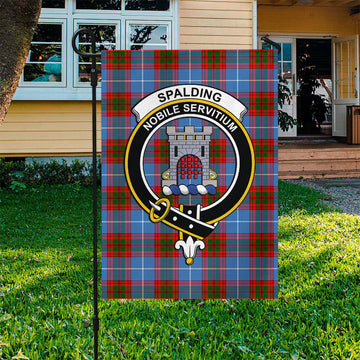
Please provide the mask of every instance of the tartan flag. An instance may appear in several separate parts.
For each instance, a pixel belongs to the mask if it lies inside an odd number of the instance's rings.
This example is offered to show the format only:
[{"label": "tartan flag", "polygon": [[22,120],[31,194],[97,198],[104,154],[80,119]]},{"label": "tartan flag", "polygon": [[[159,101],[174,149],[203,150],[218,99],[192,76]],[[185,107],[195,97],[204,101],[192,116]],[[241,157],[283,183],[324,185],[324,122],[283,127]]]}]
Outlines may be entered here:
[{"label": "tartan flag", "polygon": [[167,51],[108,51],[102,53],[102,298],[277,298],[277,293],[277,60],[272,50],[227,51],[223,50]]}]

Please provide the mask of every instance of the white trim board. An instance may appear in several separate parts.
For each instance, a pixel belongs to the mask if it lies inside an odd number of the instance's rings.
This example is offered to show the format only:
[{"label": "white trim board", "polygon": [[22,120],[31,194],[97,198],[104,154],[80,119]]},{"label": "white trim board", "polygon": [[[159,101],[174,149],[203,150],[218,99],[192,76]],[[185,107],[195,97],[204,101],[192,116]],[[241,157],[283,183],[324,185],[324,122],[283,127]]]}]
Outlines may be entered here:
[{"label": "white trim board", "polygon": [[316,38],[320,39],[324,39],[328,38],[329,39],[338,37],[338,34],[328,34],[318,33],[320,34],[312,33],[308,33],[310,34],[304,33],[272,33],[260,32],[259,34],[258,32],[258,37],[266,36],[269,37],[283,37],[302,38],[312,38],[316,39]]}]

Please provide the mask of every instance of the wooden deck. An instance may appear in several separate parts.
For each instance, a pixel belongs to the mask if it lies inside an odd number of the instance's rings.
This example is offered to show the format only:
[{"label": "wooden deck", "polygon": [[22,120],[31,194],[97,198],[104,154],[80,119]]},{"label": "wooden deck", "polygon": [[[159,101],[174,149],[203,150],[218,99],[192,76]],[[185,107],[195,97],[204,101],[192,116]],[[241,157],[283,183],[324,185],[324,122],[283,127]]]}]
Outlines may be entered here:
[{"label": "wooden deck", "polygon": [[279,141],[279,179],[295,179],[300,177],[307,178],[327,178],[350,177],[360,177],[360,145],[349,145],[332,140],[328,141]]}]

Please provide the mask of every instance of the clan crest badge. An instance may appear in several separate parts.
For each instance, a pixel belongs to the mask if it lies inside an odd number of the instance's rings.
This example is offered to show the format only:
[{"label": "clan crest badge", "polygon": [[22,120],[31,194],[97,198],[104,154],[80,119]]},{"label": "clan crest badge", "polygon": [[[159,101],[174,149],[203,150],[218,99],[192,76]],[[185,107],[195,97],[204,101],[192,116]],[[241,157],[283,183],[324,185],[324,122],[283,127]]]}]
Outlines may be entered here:
[{"label": "clan crest badge", "polygon": [[[206,85],[186,84],[166,87],[152,93],[141,100],[131,110],[136,117],[137,125],[133,130],[127,144],[125,152],[124,166],[127,184],[133,196],[141,207],[148,215],[152,223],[162,223],[178,231],[178,238],[174,240],[173,245],[177,250],[182,251],[186,264],[192,266],[198,250],[203,250],[206,246],[206,240],[221,221],[237,209],[249,191],[254,176],[255,166],[254,152],[251,140],[242,123],[243,117],[247,111],[246,107],[236,98],[224,91]],[[161,170],[161,187],[155,184],[147,172],[149,159],[154,159],[152,142],[163,141],[163,155],[166,159]],[[232,159],[227,172],[225,186],[220,184],[220,180],[215,168],[220,164],[226,167],[226,157],[220,157],[212,143],[217,140],[228,143],[231,154],[227,158]]]}]

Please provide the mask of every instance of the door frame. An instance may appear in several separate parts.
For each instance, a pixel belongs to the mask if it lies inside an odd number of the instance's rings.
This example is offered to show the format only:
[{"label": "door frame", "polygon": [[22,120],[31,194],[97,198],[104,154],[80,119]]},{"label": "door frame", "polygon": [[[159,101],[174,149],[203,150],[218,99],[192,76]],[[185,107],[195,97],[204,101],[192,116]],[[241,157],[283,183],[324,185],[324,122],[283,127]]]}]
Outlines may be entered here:
[{"label": "door frame", "polygon": [[[292,51],[291,55],[292,55],[291,61],[292,77],[291,91],[292,95],[292,103],[291,101],[292,110],[290,115],[295,118],[297,105],[296,98],[296,42],[296,38],[290,35],[281,35],[263,34],[259,34],[258,39],[258,48],[261,49],[261,44],[262,42],[261,37],[266,35],[270,39],[275,42],[286,43],[292,43]],[[278,129],[278,137],[297,137],[297,127],[295,126],[287,131],[283,131],[279,126]],[[285,106],[290,106],[286,104]]]},{"label": "door frame", "polygon": [[[281,39],[286,39],[293,43],[292,52],[292,57],[293,79],[293,109],[294,118],[297,118],[297,79],[297,61],[296,63],[297,58],[296,39],[327,39],[332,40],[338,38],[338,34],[332,34],[314,33],[310,34],[302,33],[265,33],[263,32],[258,34],[258,48],[261,49],[261,37],[266,36],[275,41],[280,38]],[[279,137],[297,137],[297,126],[290,130],[289,128],[289,132],[283,132],[279,127]],[[334,58],[331,59],[332,82],[334,82]],[[334,113],[332,113],[332,126],[334,119]],[[334,112],[334,106],[332,103],[333,110]]]},{"label": "door frame", "polygon": [[[332,76],[333,90],[332,113],[332,136],[337,136],[342,137],[346,136],[347,132],[346,115],[346,105],[359,105],[359,93],[360,89],[359,68],[359,37],[358,33],[353,35],[344,37],[338,37],[332,40]],[[336,61],[335,57],[336,53],[336,43],[352,40],[355,39],[356,43],[355,52],[355,70],[356,82],[352,85],[356,87],[356,91],[357,97],[355,98],[341,99],[337,99],[336,76]],[[338,108],[343,115],[342,124],[340,124],[340,130],[337,125],[337,121],[336,117]]]}]

